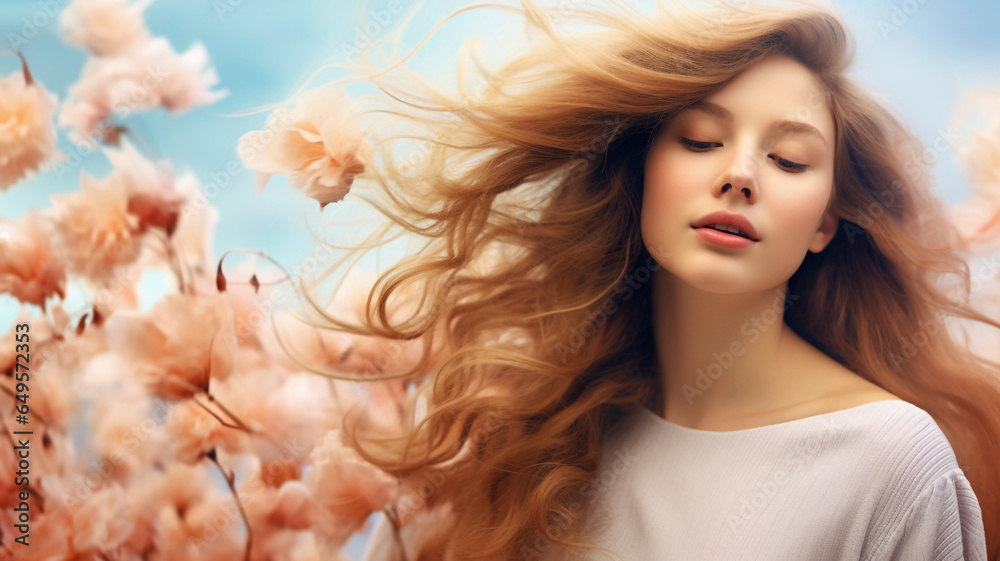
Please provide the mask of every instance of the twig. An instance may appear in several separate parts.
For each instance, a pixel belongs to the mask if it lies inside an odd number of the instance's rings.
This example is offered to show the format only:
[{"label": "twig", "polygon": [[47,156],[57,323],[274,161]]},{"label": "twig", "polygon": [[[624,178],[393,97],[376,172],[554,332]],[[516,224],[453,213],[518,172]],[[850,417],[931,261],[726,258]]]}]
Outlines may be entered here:
[{"label": "twig", "polygon": [[394,539],[399,549],[400,554],[402,557],[403,561],[408,561],[408,560],[400,533],[400,524],[397,516],[395,512],[394,506],[390,506],[383,509],[384,513],[392,526]]},{"label": "twig", "polygon": [[252,531],[248,518],[234,486],[235,475],[231,472],[227,473],[220,464],[216,456],[214,449],[206,455],[218,468],[222,474],[233,496],[237,507],[240,513],[247,530],[247,543],[244,557],[244,561],[250,561],[252,542],[253,538]]},{"label": "twig", "polygon": [[172,239],[163,232],[154,229],[150,231],[156,232],[163,244],[166,252],[166,256],[171,269],[178,281],[178,286],[181,293],[184,294],[187,292],[187,285],[185,280],[183,262],[180,258],[175,249]]},{"label": "twig", "polygon": [[158,161],[160,158],[145,140],[133,130],[127,127],[122,126],[123,132],[128,135],[139,144],[140,149],[144,152],[147,158],[151,160]]},{"label": "twig", "polygon": [[[284,274],[286,278],[277,281],[263,282],[259,283],[259,286],[267,286],[293,280],[292,276],[285,267],[265,253],[260,251],[237,248],[232,248],[225,251],[220,257],[218,266],[220,270],[223,261],[229,253],[240,253],[258,256],[263,258],[269,261],[281,270]],[[250,284],[249,282],[240,284]]]},{"label": "twig", "polygon": [[192,399],[197,405],[201,407],[212,416],[218,420],[222,425],[228,428],[232,428],[238,430],[243,430],[248,432],[252,432],[245,427],[228,423],[220,417],[213,411],[204,404],[199,401],[196,397],[192,397]]},{"label": "twig", "polygon": [[220,402],[209,392],[205,392],[205,393],[209,400],[217,405],[228,416],[235,422],[240,426],[238,427],[251,433],[256,432],[252,429],[246,425],[227,408]]}]

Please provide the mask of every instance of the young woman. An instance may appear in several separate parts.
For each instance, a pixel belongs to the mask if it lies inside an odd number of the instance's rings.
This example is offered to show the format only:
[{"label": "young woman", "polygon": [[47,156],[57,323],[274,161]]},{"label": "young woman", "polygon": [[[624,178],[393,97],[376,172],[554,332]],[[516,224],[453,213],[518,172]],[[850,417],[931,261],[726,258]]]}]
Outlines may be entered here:
[{"label": "young woman", "polygon": [[[403,376],[425,373],[409,402],[415,418],[408,433],[392,440],[356,424],[347,436],[362,456],[401,479],[405,491],[376,527],[364,559],[600,559],[938,560],[997,559],[1000,543],[1000,367],[954,340],[954,318],[1000,324],[968,307],[969,270],[950,245],[955,236],[920,164],[921,145],[892,115],[846,76],[853,45],[839,18],[819,8],[685,10],[647,15],[615,1],[605,10],[543,10],[524,0],[522,14],[541,40],[487,77],[485,87],[455,100],[416,79],[396,88],[380,73],[365,76],[403,104],[391,112],[436,133],[409,134],[427,142],[408,154],[391,151],[387,140],[360,194],[407,231],[427,238],[426,246],[388,271],[372,291],[370,332],[405,340],[427,334],[427,359]],[[409,321],[387,326],[388,297],[404,287],[419,287],[425,298]],[[561,33],[565,20],[598,25],[598,31]]]}]

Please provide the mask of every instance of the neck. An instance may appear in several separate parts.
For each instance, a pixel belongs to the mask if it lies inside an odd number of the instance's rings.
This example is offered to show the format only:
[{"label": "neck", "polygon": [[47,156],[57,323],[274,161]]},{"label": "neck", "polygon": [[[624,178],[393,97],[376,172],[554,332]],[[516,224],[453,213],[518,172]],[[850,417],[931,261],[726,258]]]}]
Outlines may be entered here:
[{"label": "neck", "polygon": [[666,419],[687,426],[709,423],[776,407],[784,399],[800,390],[804,380],[783,375],[783,365],[789,346],[799,338],[783,322],[784,308],[795,303],[795,297],[785,298],[786,283],[760,292],[725,294],[704,291],[684,282],[665,269],[655,271],[652,288],[653,332],[664,397]]}]

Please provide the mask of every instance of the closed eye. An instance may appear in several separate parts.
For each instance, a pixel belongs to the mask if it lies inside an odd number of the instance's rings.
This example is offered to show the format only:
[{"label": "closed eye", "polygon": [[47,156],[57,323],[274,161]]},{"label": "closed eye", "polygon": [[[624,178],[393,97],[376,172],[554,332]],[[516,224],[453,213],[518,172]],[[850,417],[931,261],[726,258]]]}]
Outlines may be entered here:
[{"label": "closed eye", "polygon": [[722,145],[718,143],[707,142],[697,141],[681,137],[680,142],[694,151],[706,151],[710,149],[714,146],[721,147]]},{"label": "closed eye", "polygon": [[[801,164],[773,155],[767,156],[775,161],[780,168],[791,173],[800,173],[805,171],[809,167],[805,164]],[[697,152],[704,152],[709,150],[714,147],[720,147],[723,145],[719,143],[692,140],[687,138],[681,137],[680,142],[691,150]]]},{"label": "closed eye", "polygon": [[807,165],[793,162],[774,155],[769,155],[769,157],[776,161],[779,167],[787,171],[794,173],[800,173],[806,171]]}]

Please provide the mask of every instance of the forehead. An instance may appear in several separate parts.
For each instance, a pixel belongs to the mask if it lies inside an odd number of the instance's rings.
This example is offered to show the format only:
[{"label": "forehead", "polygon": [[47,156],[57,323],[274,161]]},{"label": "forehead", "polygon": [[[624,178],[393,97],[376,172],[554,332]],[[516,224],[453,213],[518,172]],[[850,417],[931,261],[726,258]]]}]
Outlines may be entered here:
[{"label": "forehead", "polygon": [[[766,124],[778,120],[797,121],[806,123],[818,129],[829,139],[834,139],[834,123],[827,97],[827,90],[816,76],[800,62],[786,55],[770,55],[760,60],[703,100],[726,108],[734,119],[746,122]],[[716,112],[708,111],[702,106],[684,110],[682,114],[696,113],[719,118],[724,116]]]}]

